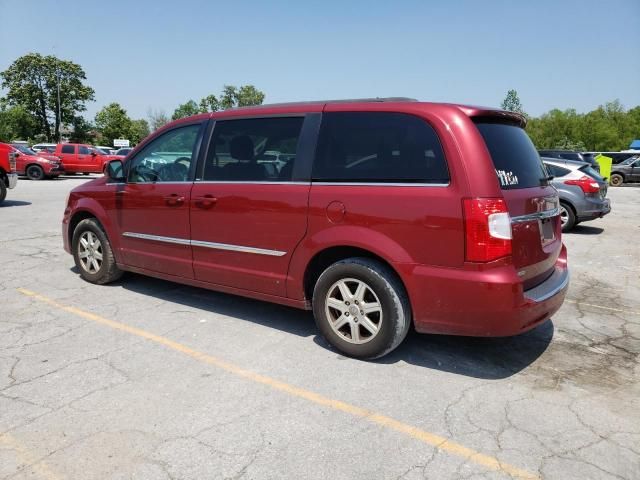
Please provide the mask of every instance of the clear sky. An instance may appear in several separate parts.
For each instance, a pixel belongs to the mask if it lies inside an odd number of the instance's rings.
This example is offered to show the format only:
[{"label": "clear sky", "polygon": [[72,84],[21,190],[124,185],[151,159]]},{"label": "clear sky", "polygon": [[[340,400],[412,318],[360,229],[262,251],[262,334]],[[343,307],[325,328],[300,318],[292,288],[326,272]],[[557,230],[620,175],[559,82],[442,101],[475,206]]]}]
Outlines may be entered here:
[{"label": "clear sky", "polygon": [[56,55],[80,64],[86,70],[88,83],[96,90],[96,101],[89,104],[86,116],[92,118],[96,111],[113,100],[122,104],[133,118],[145,118],[149,108],[162,109],[170,114],[179,103],[220,92],[224,84],[253,84],[266,93],[266,102],[381,96],[408,96],[427,101],[446,101],[498,106],[509,88],[517,89],[526,112],[536,116],[552,108],[574,108],[583,113],[617,97],[628,108],[640,104],[640,0],[540,0],[528,1],[468,0],[273,1],[122,0],[0,0],[0,71],[19,56],[31,52]]}]

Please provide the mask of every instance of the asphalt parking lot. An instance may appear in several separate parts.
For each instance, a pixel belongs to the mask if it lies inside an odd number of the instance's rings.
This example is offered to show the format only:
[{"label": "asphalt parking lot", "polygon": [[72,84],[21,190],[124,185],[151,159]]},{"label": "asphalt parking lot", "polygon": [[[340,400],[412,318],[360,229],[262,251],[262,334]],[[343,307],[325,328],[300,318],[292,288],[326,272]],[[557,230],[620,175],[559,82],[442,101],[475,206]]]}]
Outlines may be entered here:
[{"label": "asphalt parking lot", "polygon": [[397,351],[377,362],[356,361],[337,354],[318,336],[310,313],[134,275],[108,286],[94,286],[81,280],[70,257],[62,249],[60,222],[67,192],[88,178],[72,177],[42,182],[21,181],[0,210],[0,479],[387,479],[471,479],[516,478],[575,479],[638,479],[640,470],[640,187],[610,188],[613,211],[607,218],[577,226],[576,231],[565,236],[573,278],[566,303],[551,321],[522,336],[505,339],[480,339],[412,334]]}]

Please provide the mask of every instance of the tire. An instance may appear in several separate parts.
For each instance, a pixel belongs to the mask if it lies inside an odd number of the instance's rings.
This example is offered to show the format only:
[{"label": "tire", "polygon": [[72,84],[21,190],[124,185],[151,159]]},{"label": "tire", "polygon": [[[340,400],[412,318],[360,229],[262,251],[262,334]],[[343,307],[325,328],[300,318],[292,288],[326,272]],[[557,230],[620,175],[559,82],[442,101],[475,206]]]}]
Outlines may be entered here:
[{"label": "tire", "polygon": [[90,175],[91,174],[87,172],[83,172],[83,175],[86,176]]},{"label": "tire", "polygon": [[560,210],[562,226],[562,232],[567,232],[573,229],[577,222],[575,213],[572,207],[568,203],[560,202]]},{"label": "tire", "polygon": [[610,180],[610,184],[615,187],[621,186],[624,182],[624,177],[617,173],[615,173],[611,175]]},{"label": "tire", "polygon": [[38,165],[29,165],[27,168],[25,173],[27,177],[31,180],[37,181],[42,180],[45,178],[45,174],[43,168]]},{"label": "tire", "polygon": [[[326,340],[338,350],[348,356],[363,359],[373,359],[381,357],[395,349],[406,338],[411,322],[412,316],[409,300],[403,285],[396,275],[390,268],[378,261],[366,258],[349,258],[337,262],[328,267],[319,277],[314,288],[313,297],[313,309],[316,325]],[[371,312],[364,315],[367,303]],[[343,296],[344,288],[349,290]]]},{"label": "tire", "polygon": [[[75,263],[80,272],[82,278],[91,283],[98,284],[106,284],[114,281],[118,279],[122,276],[123,272],[117,267],[114,255],[107,237],[99,223],[95,218],[80,220],[74,231],[72,241],[72,250]],[[102,256],[101,260],[98,255]]]},{"label": "tire", "polygon": [[6,199],[7,191],[7,187],[5,183],[5,178],[1,176],[0,177],[0,203],[1,203]]}]

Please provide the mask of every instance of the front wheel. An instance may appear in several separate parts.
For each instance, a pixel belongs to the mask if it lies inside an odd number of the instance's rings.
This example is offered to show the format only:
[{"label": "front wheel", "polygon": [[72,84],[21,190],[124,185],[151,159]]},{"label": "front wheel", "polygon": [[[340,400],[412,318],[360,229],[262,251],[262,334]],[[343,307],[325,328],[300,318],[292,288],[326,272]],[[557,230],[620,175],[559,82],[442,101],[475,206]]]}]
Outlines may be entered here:
[{"label": "front wheel", "polygon": [[381,262],[366,258],[349,258],[335,263],[327,268],[320,276],[315,286],[313,294],[313,310],[316,323],[323,336],[337,349],[348,356],[364,359],[372,359],[381,357],[396,348],[407,335],[411,321],[411,309],[404,287],[393,271]]},{"label": "front wheel", "polygon": [[44,170],[38,165],[30,165],[29,167],[28,165],[26,172],[25,172],[27,177],[31,180],[36,180],[34,181],[43,180],[45,177]]},{"label": "front wheel", "polygon": [[91,283],[100,284],[104,284],[112,282],[121,277],[123,272],[117,267],[114,255],[107,237],[100,224],[94,219],[86,219],[79,222],[73,233],[72,248],[75,263],[80,272],[82,278]]},{"label": "front wheel", "polygon": [[611,175],[610,182],[611,185],[617,187],[623,184],[624,183],[624,179],[622,175],[615,173]]}]

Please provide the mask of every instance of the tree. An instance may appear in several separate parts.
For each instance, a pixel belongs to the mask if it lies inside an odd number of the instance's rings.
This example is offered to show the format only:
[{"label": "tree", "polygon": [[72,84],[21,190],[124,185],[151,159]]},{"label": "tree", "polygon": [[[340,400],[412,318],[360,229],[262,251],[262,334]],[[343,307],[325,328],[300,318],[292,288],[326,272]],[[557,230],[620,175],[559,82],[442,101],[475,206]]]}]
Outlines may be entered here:
[{"label": "tree", "polygon": [[201,112],[205,113],[208,112],[214,112],[220,110],[220,104],[218,100],[215,95],[208,95],[200,100],[199,107]]},{"label": "tree", "polygon": [[519,97],[516,90],[512,89],[507,92],[506,98],[502,101],[501,106],[502,109],[518,113],[524,115],[526,115],[521,104]]},{"label": "tree", "polygon": [[201,113],[201,111],[197,103],[193,100],[190,100],[185,103],[178,106],[175,110],[172,116],[172,120],[176,120],[182,118],[187,117]]},{"label": "tree", "polygon": [[7,107],[6,103],[0,99],[0,142],[10,142],[18,139],[25,140],[32,139],[37,135],[38,129],[38,124],[34,117],[21,106]]},{"label": "tree", "polygon": [[129,138],[132,131],[132,121],[128,116],[125,109],[119,104],[114,102],[106,106],[97,113],[95,117],[95,124],[97,129],[101,136],[101,142],[111,146],[115,138]]},{"label": "tree", "polygon": [[150,130],[149,125],[147,121],[143,119],[132,120],[131,131],[128,137],[134,146],[150,134]]},{"label": "tree", "polygon": [[149,120],[149,125],[151,130],[154,131],[160,128],[171,121],[164,110],[156,110],[148,109],[147,116]]},{"label": "tree", "polygon": [[73,130],[73,134],[71,140],[75,143],[91,143],[95,140],[96,134],[94,126],[83,117],[81,116],[76,116],[71,123]]},{"label": "tree", "polygon": [[43,56],[37,53],[30,53],[19,58],[10,65],[8,69],[0,73],[2,80],[2,87],[8,89],[7,100],[11,106],[20,106],[36,118],[39,133],[43,134],[49,139],[60,140],[60,123],[71,123],[78,113],[86,110],[85,103],[94,99],[94,90],[83,82],[87,78],[81,66],[70,61],[58,59],[54,56]]},{"label": "tree", "polygon": [[222,109],[227,109],[235,107],[249,106],[254,105],[259,105],[263,103],[265,97],[264,93],[258,90],[252,85],[246,85],[238,87],[228,85],[223,86],[223,92],[220,98],[219,105]]}]

